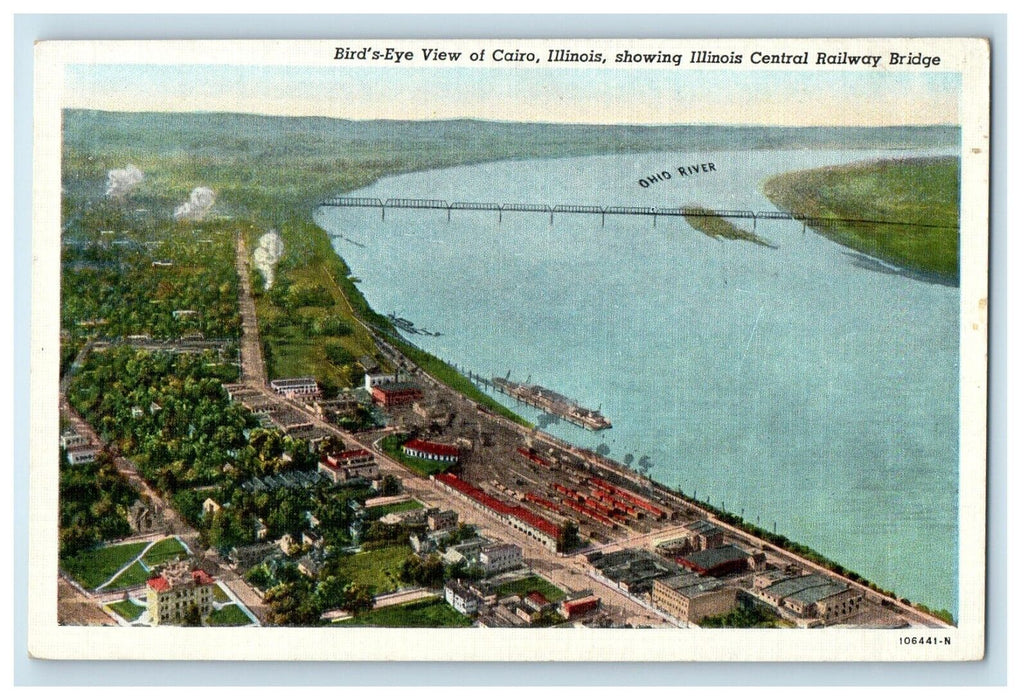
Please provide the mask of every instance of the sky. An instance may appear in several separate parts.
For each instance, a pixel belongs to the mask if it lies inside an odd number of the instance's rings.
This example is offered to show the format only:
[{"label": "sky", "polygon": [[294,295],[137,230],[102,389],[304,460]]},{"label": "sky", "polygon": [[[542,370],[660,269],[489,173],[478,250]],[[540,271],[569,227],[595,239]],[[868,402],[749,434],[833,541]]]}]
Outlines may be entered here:
[{"label": "sky", "polygon": [[826,70],[693,70],[685,68],[619,70],[585,67],[562,68],[446,67],[415,65],[408,67],[345,65],[324,66],[77,64],[65,68],[64,107],[120,111],[220,111],[293,116],[323,116],[353,119],[438,119],[469,118],[509,121],[583,123],[776,125],[780,126],[861,126],[955,124],[959,122],[960,74],[934,71],[898,72],[879,70],[842,71]]}]

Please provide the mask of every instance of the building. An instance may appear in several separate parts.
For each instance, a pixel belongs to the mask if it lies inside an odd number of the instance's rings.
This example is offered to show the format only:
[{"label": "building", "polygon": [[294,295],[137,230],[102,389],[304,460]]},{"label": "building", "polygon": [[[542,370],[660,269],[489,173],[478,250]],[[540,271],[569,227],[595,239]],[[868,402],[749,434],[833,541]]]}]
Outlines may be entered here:
[{"label": "building", "polygon": [[66,452],[66,456],[68,464],[73,465],[87,464],[95,462],[99,453],[99,449],[96,446],[87,445],[70,448]]},{"label": "building", "polygon": [[655,580],[652,587],[651,600],[654,606],[669,613],[679,620],[698,624],[703,618],[730,613],[737,605],[738,589],[726,586],[721,581],[691,573],[678,575]]},{"label": "building", "polygon": [[594,568],[597,573],[616,583],[618,587],[633,594],[646,593],[650,591],[654,580],[683,572],[682,567],[646,550],[634,549],[623,549],[605,553],[596,552],[587,556],[587,560]]},{"label": "building", "polygon": [[384,407],[390,407],[410,404],[422,398],[423,394],[422,390],[415,384],[406,382],[394,382],[375,386],[371,390],[372,402]]},{"label": "building", "polygon": [[277,394],[292,398],[297,397],[320,396],[320,390],[314,377],[301,377],[273,380],[270,383],[272,390]]},{"label": "building", "polygon": [[211,498],[207,498],[203,503],[201,508],[204,515],[209,516],[221,510],[222,506],[218,502]]},{"label": "building", "polygon": [[328,476],[336,484],[359,478],[373,480],[379,477],[379,469],[374,456],[369,450],[358,448],[327,456],[319,462],[318,471]]},{"label": "building", "polygon": [[701,550],[694,553],[675,558],[675,561],[683,566],[704,576],[725,576],[746,571],[750,568],[751,554],[731,544],[719,547]]},{"label": "building", "polygon": [[415,458],[452,464],[456,464],[460,457],[460,451],[456,446],[417,439],[412,439],[402,444],[402,450],[405,455]]},{"label": "building", "polygon": [[454,580],[446,583],[444,587],[444,597],[446,602],[458,612],[464,615],[473,615],[477,613],[482,603],[481,599],[469,588],[459,581]]},{"label": "building", "polygon": [[483,547],[479,554],[479,561],[487,577],[503,572],[516,569],[522,567],[522,549],[514,543],[495,543]]},{"label": "building", "polygon": [[263,542],[254,544],[234,547],[229,551],[228,557],[231,567],[238,570],[246,571],[261,563],[270,556],[274,554],[278,551],[278,547],[276,543],[272,542]]},{"label": "building", "polygon": [[724,532],[720,528],[706,520],[698,520],[691,523],[686,526],[686,536],[689,540],[692,551],[699,551],[717,548],[724,545]]},{"label": "building", "polygon": [[457,512],[452,510],[439,511],[438,509],[433,509],[428,512],[427,519],[428,530],[433,532],[443,530],[448,530],[457,527],[459,523],[459,518]]},{"label": "building", "polygon": [[366,373],[364,380],[364,388],[370,395],[373,388],[398,381],[398,375],[394,374],[376,373]]},{"label": "building", "polygon": [[863,593],[842,582],[817,574],[784,577],[766,587],[756,590],[757,597],[799,618],[814,619],[822,623],[834,623],[855,615],[865,607]]},{"label": "building", "polygon": [[183,561],[165,567],[161,574],[147,580],[147,605],[150,615],[151,625],[172,625],[184,623],[195,608],[202,622],[213,611],[213,596],[214,580],[204,571],[192,568],[189,562]]},{"label": "building", "polygon": [[72,430],[63,433],[60,437],[60,445],[62,449],[69,450],[73,448],[88,445],[89,439]]},{"label": "building", "polygon": [[559,612],[561,616],[569,620],[579,617],[595,610],[599,607],[600,603],[599,598],[593,595],[562,601]]}]

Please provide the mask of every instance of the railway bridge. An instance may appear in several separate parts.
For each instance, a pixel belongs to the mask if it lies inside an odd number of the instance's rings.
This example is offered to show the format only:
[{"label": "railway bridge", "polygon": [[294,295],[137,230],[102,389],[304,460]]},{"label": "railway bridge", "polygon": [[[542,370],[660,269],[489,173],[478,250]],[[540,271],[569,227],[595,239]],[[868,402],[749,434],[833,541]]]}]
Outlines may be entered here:
[{"label": "railway bridge", "polygon": [[840,217],[807,217],[777,210],[763,211],[728,209],[704,209],[685,207],[647,207],[587,204],[558,204],[475,202],[460,201],[450,202],[440,199],[398,198],[346,197],[338,196],[321,201],[321,207],[370,208],[380,210],[381,220],[385,219],[387,209],[432,210],[445,211],[449,222],[454,211],[486,211],[495,213],[500,224],[503,220],[504,212],[522,212],[546,214],[553,226],[556,214],[586,215],[599,216],[603,227],[608,216],[637,216],[650,217],[655,227],[659,217],[709,217],[725,219],[750,220],[755,232],[758,220],[792,220],[802,223],[805,231],[808,226],[819,227],[829,227],[842,224],[890,225],[914,228],[954,228],[958,227],[937,224]]}]

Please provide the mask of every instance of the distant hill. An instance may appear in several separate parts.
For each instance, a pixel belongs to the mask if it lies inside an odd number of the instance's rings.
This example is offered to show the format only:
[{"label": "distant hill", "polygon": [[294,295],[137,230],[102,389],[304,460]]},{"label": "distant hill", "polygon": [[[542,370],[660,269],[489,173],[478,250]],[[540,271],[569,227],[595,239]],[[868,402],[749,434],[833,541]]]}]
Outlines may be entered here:
[{"label": "distant hill", "polygon": [[175,149],[213,154],[232,149],[270,148],[268,155],[284,152],[296,155],[334,146],[404,148],[412,144],[444,146],[453,151],[481,151],[484,144],[503,147],[501,156],[513,158],[617,152],[699,149],[867,148],[894,149],[956,146],[960,141],[959,126],[898,127],[731,127],[712,125],[639,126],[495,122],[471,120],[419,121],[358,121],[320,117],[282,117],[227,113],[120,113],[84,110],[64,111],[64,136],[66,144],[86,149],[101,143],[107,148]]}]

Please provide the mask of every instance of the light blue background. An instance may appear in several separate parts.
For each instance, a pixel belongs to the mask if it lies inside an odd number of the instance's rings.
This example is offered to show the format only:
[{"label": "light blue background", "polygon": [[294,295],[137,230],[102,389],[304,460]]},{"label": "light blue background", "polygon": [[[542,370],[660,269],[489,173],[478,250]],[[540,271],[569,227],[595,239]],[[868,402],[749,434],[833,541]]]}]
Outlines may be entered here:
[{"label": "light blue background", "polygon": [[15,233],[13,238],[14,300],[31,298],[32,43],[44,39],[197,39],[472,38],[618,37],[631,38],[975,36],[991,38],[993,59],[992,190],[990,278],[989,514],[986,661],[978,663],[916,664],[616,664],[388,663],[98,662],[40,661],[27,656],[28,452],[29,303],[16,304],[14,310],[14,637],[14,681],[16,685],[620,685],[1005,685],[1007,656],[1006,371],[1007,264],[1006,203],[1001,196],[1006,190],[1006,15],[852,15],[738,16],[716,15],[455,16],[177,15],[18,15],[14,21]]}]

